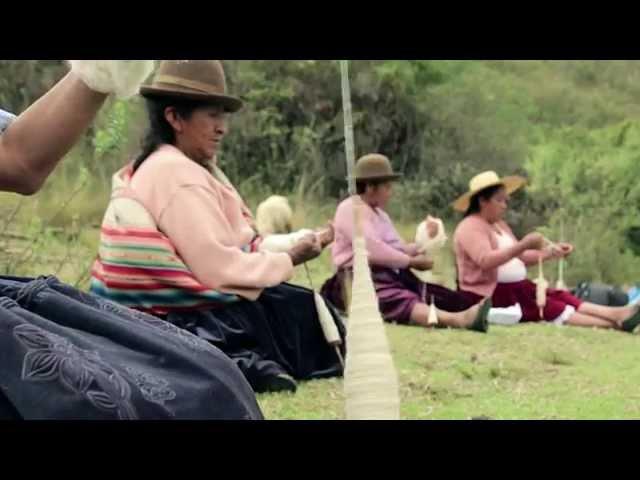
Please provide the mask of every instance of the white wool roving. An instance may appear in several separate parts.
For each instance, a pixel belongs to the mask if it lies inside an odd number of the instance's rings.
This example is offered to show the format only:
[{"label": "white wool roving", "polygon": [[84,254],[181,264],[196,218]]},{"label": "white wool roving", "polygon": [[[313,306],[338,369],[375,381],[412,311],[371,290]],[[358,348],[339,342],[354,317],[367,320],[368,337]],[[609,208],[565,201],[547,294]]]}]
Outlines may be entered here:
[{"label": "white wool roving", "polygon": [[428,219],[436,222],[438,226],[438,230],[434,238],[429,237],[426,226],[426,221],[421,222],[416,229],[415,242],[419,247],[420,253],[431,253],[443,247],[447,240],[447,236],[445,230],[442,220],[430,217]]},{"label": "white wool roving", "polygon": [[114,93],[118,98],[128,98],[136,94],[141,84],[151,73],[154,67],[154,60],[68,60],[71,66],[71,70],[90,88],[95,91],[108,94]]},{"label": "white wool roving", "polygon": [[[445,228],[442,220],[429,216],[428,219],[437,222],[438,228],[435,237],[429,238],[426,226],[426,221],[421,222],[416,229],[415,242],[418,246],[419,253],[425,254],[434,261],[438,253],[446,243],[448,237],[445,232]],[[439,269],[439,262],[435,262],[433,270],[422,271],[411,269],[414,275],[422,281],[428,283],[443,284],[444,280]]]},{"label": "white wool roving", "polygon": [[287,234],[275,234],[269,235],[262,240],[257,249],[262,252],[284,253],[288,251],[305,236],[310,234],[314,234],[313,230],[307,229],[303,229]]},{"label": "white wool roving", "polygon": [[268,198],[259,204],[256,213],[256,227],[260,235],[264,237],[274,234],[290,233],[292,229],[292,222],[293,212],[286,197],[274,195]]}]

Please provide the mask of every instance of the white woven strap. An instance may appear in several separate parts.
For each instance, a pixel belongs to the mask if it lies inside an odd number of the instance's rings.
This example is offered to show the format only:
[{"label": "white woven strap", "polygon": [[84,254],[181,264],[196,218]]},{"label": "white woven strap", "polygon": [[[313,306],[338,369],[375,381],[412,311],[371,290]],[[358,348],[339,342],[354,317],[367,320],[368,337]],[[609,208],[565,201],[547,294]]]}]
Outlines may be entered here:
[{"label": "white woven strap", "polygon": [[355,153],[351,107],[351,100],[347,61],[341,61],[341,77],[345,132],[345,145],[349,191],[353,198],[354,212],[353,220],[354,224],[353,250],[354,254],[353,277],[347,334],[347,353],[344,383],[345,401],[345,415],[347,419],[361,420],[366,419],[399,419],[399,409],[400,405],[398,379],[391,355],[369,267],[362,225],[362,202],[356,194],[354,173]]}]

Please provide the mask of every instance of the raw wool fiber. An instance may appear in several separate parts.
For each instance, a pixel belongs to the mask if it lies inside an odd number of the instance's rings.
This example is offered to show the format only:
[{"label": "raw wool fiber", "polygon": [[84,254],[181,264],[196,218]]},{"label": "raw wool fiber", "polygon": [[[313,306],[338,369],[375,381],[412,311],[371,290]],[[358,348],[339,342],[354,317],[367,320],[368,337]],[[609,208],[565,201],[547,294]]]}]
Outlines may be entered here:
[{"label": "raw wool fiber", "polygon": [[292,221],[293,213],[287,198],[279,195],[274,195],[261,202],[256,211],[256,227],[260,235],[264,237],[275,234],[283,234],[292,232]]},{"label": "raw wool fiber", "polygon": [[430,254],[438,250],[444,246],[448,238],[442,220],[433,218],[429,218],[437,223],[438,227],[436,235],[432,238],[429,237],[426,226],[426,221],[421,222],[416,229],[415,242],[419,247],[420,253]]},{"label": "raw wool fiber", "polygon": [[152,72],[154,65],[154,60],[69,60],[72,72],[79,76],[88,87],[95,91],[108,94],[114,93],[118,98],[125,99],[135,95],[138,91],[140,86]]},{"label": "raw wool fiber", "polygon": [[435,263],[431,270],[421,271],[415,269],[411,269],[414,275],[422,281],[428,283],[443,285],[445,281],[442,269],[442,262],[445,258],[442,258],[441,251],[448,239],[442,220],[434,218],[429,216],[428,219],[435,221],[438,227],[436,235],[432,238],[429,237],[426,226],[426,220],[421,222],[416,229],[415,242],[418,246],[419,252],[426,255]]}]

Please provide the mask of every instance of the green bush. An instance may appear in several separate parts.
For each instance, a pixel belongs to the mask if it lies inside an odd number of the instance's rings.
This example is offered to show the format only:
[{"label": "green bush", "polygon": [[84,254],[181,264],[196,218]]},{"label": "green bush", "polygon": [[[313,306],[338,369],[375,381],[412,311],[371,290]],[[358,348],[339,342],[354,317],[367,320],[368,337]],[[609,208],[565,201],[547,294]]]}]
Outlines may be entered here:
[{"label": "green bush", "polygon": [[[472,175],[491,168],[502,175],[519,173],[530,178],[529,188],[514,195],[509,219],[518,235],[538,228],[558,239],[563,224],[566,239],[576,244],[578,250],[568,264],[569,280],[589,278],[615,283],[637,281],[640,240],[638,162],[640,154],[640,61],[403,61],[351,61],[351,79],[356,155],[377,151],[387,155],[405,178],[396,186],[396,198],[390,208],[394,218],[412,225],[426,213],[442,216],[452,227],[459,219],[449,205],[465,189]],[[339,65],[337,61],[225,61],[229,91],[244,98],[247,106],[230,120],[230,131],[220,156],[221,166],[253,208],[263,198],[274,193],[288,195],[304,217],[312,211],[320,222],[346,193],[344,139]],[[82,141],[55,172],[40,195],[26,201],[21,218],[30,212],[47,220],[70,193],[81,188],[51,223],[57,229],[77,223],[80,228],[100,223],[109,194],[111,175],[135,155],[147,124],[141,98],[125,101],[109,101]],[[65,73],[61,61],[0,61],[0,106],[19,113]]]}]

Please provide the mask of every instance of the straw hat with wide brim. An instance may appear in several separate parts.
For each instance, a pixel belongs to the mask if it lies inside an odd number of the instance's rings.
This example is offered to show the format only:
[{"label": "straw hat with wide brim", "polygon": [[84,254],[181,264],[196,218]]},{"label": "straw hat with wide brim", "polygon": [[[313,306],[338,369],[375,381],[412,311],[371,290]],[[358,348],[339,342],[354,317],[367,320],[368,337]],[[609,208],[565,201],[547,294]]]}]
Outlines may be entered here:
[{"label": "straw hat with wide brim", "polygon": [[239,98],[227,94],[224,70],[221,62],[217,60],[166,60],[161,62],[160,66],[152,81],[151,85],[142,86],[139,93],[146,98],[168,97],[173,98],[185,98],[220,105],[228,112],[236,112],[242,107],[243,103]]},{"label": "straw hat with wide brim", "polygon": [[519,176],[508,176],[500,178],[495,171],[487,171],[474,176],[469,183],[469,191],[464,194],[452,203],[453,208],[460,212],[466,212],[469,207],[471,199],[474,195],[487,188],[499,185],[503,185],[509,195],[522,187],[526,184],[526,178]]},{"label": "straw hat with wide brim", "polygon": [[379,154],[369,154],[359,158],[355,166],[355,177],[356,181],[373,180],[381,181],[390,180],[396,180],[402,176],[394,172],[389,160],[386,156]]}]

